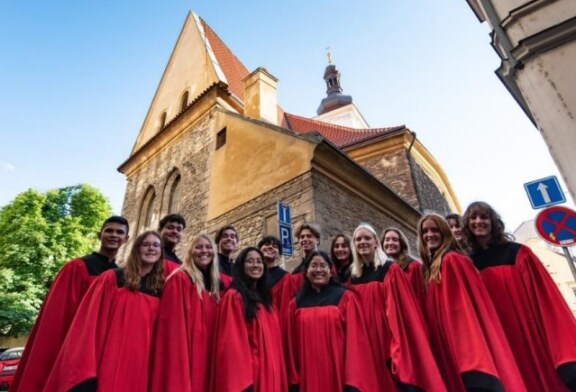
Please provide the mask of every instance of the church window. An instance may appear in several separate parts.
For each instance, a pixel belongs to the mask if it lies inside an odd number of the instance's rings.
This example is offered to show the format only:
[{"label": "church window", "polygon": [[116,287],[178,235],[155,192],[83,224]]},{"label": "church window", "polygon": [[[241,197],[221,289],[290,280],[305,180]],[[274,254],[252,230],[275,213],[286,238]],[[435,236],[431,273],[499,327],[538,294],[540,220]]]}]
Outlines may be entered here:
[{"label": "church window", "polygon": [[138,220],[138,234],[144,231],[147,229],[151,228],[152,224],[153,216],[153,207],[156,193],[153,187],[151,185],[146,192],[143,197]]},{"label": "church window", "polygon": [[166,184],[165,194],[167,194],[167,214],[178,213],[180,210],[180,188],[181,178],[180,174],[178,170],[174,170],[170,175]]},{"label": "church window", "polygon": [[161,114],[159,130],[162,130],[166,124],[167,114],[167,112],[165,111]]},{"label": "church window", "polygon": [[216,150],[217,150],[224,145],[225,145],[226,141],[226,133],[227,131],[225,126],[224,128],[217,133],[216,140]]},{"label": "church window", "polygon": [[181,100],[180,111],[181,111],[185,110],[188,105],[189,92],[187,91],[185,91],[183,95]]}]

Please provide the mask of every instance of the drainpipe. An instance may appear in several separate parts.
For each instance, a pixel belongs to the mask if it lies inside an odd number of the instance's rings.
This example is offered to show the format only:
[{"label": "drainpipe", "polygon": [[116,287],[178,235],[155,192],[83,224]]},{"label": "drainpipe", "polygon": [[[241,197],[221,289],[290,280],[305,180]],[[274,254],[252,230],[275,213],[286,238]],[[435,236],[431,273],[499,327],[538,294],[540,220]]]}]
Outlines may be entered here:
[{"label": "drainpipe", "polygon": [[422,203],[421,192],[417,184],[414,167],[415,167],[411,156],[411,150],[416,140],[417,134],[411,130],[410,133],[412,135],[412,139],[410,143],[409,147],[406,152],[406,156],[408,161],[409,166],[412,180],[416,195],[417,202],[418,204],[417,208],[422,214],[423,210],[422,207]]},{"label": "drainpipe", "polygon": [[501,26],[501,20],[492,4],[491,0],[478,0],[486,13],[486,16],[499,40],[507,60],[509,61],[513,69],[523,69],[523,64],[516,59],[512,53],[513,48],[514,48],[511,40],[504,29]]}]

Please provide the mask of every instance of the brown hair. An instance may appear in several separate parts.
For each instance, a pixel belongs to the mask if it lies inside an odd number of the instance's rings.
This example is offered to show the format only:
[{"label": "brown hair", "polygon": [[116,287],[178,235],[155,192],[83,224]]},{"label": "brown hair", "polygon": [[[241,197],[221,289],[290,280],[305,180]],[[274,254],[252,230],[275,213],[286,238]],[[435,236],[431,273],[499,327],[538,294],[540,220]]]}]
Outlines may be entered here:
[{"label": "brown hair", "polygon": [[162,289],[165,283],[164,272],[164,252],[161,239],[160,234],[155,231],[146,231],[138,236],[135,240],[127,260],[124,266],[125,287],[131,290],[136,291],[140,289],[142,276],[140,275],[140,271],[142,263],[139,250],[146,237],[150,235],[154,235],[160,243],[160,256],[158,261],[154,264],[150,273],[145,277],[146,281],[146,287],[155,293],[159,293]]},{"label": "brown hair", "polygon": [[[441,215],[434,213],[427,213],[418,221],[418,247],[420,255],[424,268],[424,279],[427,286],[431,282],[439,283],[441,280],[441,269],[443,256],[449,251],[459,249],[457,242],[453,236],[448,223]],[[427,248],[423,240],[422,225],[427,220],[431,220],[435,222],[439,230],[442,240],[441,244],[437,250],[433,253]]]},{"label": "brown hair", "polygon": [[384,241],[385,237],[388,232],[394,232],[399,235],[400,250],[399,254],[397,258],[396,262],[404,269],[407,265],[410,259],[411,259],[409,254],[410,250],[407,238],[399,228],[393,227],[387,227],[383,232],[381,238],[380,244],[384,249]]},{"label": "brown hair", "polygon": [[504,244],[513,240],[513,236],[505,232],[505,226],[503,221],[500,216],[487,202],[477,201],[470,204],[467,208],[462,219],[462,230],[467,243],[472,250],[477,250],[481,248],[475,236],[470,230],[469,225],[471,216],[476,213],[489,215],[488,216],[491,222],[491,234],[489,244]]}]

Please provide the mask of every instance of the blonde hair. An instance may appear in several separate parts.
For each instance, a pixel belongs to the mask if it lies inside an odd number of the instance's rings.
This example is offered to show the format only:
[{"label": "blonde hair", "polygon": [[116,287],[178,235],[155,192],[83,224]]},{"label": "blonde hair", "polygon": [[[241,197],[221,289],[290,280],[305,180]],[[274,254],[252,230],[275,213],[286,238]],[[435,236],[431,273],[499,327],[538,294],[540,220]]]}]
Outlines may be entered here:
[{"label": "blonde hair", "polygon": [[[441,279],[441,275],[442,259],[445,254],[450,251],[459,249],[457,242],[453,236],[448,223],[441,215],[434,213],[427,213],[418,221],[418,247],[421,259],[424,266],[424,279],[427,286],[430,282],[440,283]],[[428,249],[423,240],[422,225],[427,220],[431,220],[436,223],[442,238],[441,244],[437,250],[433,253]]]},{"label": "blonde hair", "polygon": [[202,292],[206,290],[203,277],[202,272],[194,262],[193,257],[193,252],[195,247],[201,239],[207,240],[210,244],[213,251],[211,263],[209,266],[210,272],[211,289],[210,291],[211,295],[218,299],[220,298],[220,276],[218,262],[216,258],[217,256],[217,248],[212,238],[205,234],[200,234],[193,239],[181,268],[183,270],[189,275],[192,281],[196,286],[198,294],[202,299]]},{"label": "blonde hair", "polygon": [[146,287],[156,293],[160,292],[164,286],[165,281],[164,274],[164,252],[160,234],[155,231],[146,231],[138,236],[134,242],[127,260],[123,265],[124,271],[125,287],[131,290],[136,291],[140,289],[142,276],[140,275],[140,271],[142,264],[139,249],[147,236],[154,235],[158,240],[160,244],[160,253],[159,260],[154,264],[150,273],[145,277],[146,281]]},{"label": "blonde hair", "polygon": [[377,234],[375,229],[371,225],[367,223],[361,223],[354,231],[352,237],[351,249],[353,257],[353,260],[351,270],[351,277],[362,277],[362,267],[363,263],[362,259],[358,253],[356,246],[355,239],[357,234],[359,230],[364,229],[370,232],[375,241],[376,246],[373,263],[375,269],[385,264],[388,258],[381,245]]}]

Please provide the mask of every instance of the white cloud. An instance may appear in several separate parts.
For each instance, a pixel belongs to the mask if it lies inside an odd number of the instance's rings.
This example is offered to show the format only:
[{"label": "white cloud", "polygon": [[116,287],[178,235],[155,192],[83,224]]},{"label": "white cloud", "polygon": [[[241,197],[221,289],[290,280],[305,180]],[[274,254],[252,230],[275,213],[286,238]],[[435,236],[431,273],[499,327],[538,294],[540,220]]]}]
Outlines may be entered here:
[{"label": "white cloud", "polygon": [[0,161],[0,168],[5,171],[13,171],[16,169],[14,165],[10,163]]}]

